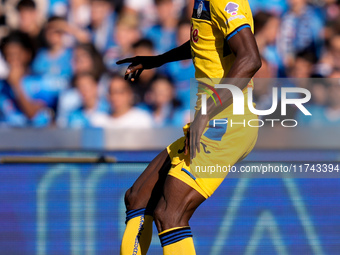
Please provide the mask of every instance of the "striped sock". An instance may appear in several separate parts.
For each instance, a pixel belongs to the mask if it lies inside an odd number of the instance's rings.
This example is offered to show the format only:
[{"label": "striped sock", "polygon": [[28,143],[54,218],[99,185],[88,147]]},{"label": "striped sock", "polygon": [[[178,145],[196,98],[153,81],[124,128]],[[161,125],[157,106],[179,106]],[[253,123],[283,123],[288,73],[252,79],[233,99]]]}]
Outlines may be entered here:
[{"label": "striped sock", "polygon": [[190,227],[176,227],[178,228],[174,228],[166,230],[160,233],[159,236],[163,250],[163,254],[166,255],[194,255],[196,254],[192,237],[192,235]]},{"label": "striped sock", "polygon": [[130,210],[126,212],[126,228],[123,237],[121,246],[120,255],[145,255],[147,252],[151,242],[152,234],[152,228],[153,218],[150,213],[146,212],[145,208],[135,210]]}]

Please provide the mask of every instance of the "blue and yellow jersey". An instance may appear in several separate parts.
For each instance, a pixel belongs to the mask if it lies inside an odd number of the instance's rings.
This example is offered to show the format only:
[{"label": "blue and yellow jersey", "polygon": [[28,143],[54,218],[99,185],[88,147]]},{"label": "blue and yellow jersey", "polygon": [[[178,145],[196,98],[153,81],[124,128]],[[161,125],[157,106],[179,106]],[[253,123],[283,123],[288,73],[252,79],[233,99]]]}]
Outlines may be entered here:
[{"label": "blue and yellow jersey", "polygon": [[[205,93],[203,83],[211,86],[220,83],[221,79],[226,77],[235,60],[235,56],[229,46],[228,41],[241,30],[248,27],[254,32],[253,23],[253,19],[250,7],[247,0],[213,0],[207,1],[195,0],[191,24],[191,42],[192,58],[196,71],[195,76],[199,81],[199,85],[198,98],[195,109],[199,110],[201,105],[200,100],[200,94]],[[228,114],[233,106],[230,106],[224,112]],[[243,92],[247,98],[247,91],[245,88]],[[253,86],[252,80],[248,86]]]},{"label": "blue and yellow jersey", "polygon": [[215,0],[205,1],[195,0],[194,8],[192,17],[191,38],[192,57],[196,70],[196,78],[222,78],[226,76],[235,60],[235,56],[229,47],[228,40],[233,37],[236,33],[244,28],[249,27],[253,32],[253,17],[247,0],[236,0],[232,1],[224,0]]}]

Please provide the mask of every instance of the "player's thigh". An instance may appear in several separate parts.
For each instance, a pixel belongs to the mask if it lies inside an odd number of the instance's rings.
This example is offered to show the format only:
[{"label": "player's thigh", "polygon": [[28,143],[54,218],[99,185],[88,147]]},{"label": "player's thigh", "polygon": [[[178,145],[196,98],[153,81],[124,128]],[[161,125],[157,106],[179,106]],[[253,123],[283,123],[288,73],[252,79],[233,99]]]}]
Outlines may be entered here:
[{"label": "player's thigh", "polygon": [[164,183],[169,170],[171,166],[171,161],[168,154],[166,149],[153,159],[144,171],[138,178],[129,190],[126,192],[125,199],[126,206],[128,210],[137,209],[148,207],[152,210],[156,205],[162,193]]},{"label": "player's thigh", "polygon": [[157,228],[159,232],[172,228],[177,227],[188,226],[189,220],[199,205],[206,200],[200,193],[179,179],[170,175],[168,175],[165,182],[164,187],[163,195],[159,201],[155,210],[155,221]]}]

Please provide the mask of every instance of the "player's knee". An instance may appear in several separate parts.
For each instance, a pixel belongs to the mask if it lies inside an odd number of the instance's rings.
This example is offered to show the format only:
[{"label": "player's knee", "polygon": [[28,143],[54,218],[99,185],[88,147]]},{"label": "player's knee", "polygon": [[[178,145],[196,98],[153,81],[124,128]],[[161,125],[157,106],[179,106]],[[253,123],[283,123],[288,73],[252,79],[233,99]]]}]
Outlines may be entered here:
[{"label": "player's knee", "polygon": [[182,214],[176,211],[171,210],[167,209],[159,204],[154,211],[154,220],[156,225],[159,232],[161,232],[165,230],[181,226],[186,225],[185,220],[182,216]]}]

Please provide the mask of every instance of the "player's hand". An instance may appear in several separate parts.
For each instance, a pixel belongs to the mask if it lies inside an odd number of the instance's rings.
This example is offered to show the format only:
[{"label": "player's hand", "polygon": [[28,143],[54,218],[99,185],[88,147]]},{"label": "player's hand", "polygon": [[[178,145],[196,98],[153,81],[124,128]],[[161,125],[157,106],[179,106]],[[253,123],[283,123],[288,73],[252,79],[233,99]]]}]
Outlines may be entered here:
[{"label": "player's hand", "polygon": [[192,161],[196,156],[196,150],[199,154],[200,152],[200,141],[207,124],[209,121],[209,119],[208,115],[202,115],[198,114],[190,125],[190,127],[187,133],[187,136],[185,144],[185,152],[186,156],[190,151],[190,161]]},{"label": "player's hand", "polygon": [[130,75],[131,82],[132,81],[134,81],[138,79],[142,72],[146,69],[150,69],[158,67],[162,65],[160,56],[138,56],[131,58],[127,58],[119,61],[115,64],[120,65],[126,63],[131,63],[127,69],[125,73],[125,79],[128,80]]}]

